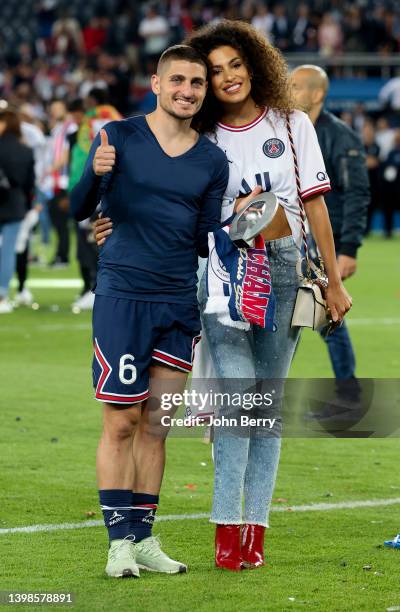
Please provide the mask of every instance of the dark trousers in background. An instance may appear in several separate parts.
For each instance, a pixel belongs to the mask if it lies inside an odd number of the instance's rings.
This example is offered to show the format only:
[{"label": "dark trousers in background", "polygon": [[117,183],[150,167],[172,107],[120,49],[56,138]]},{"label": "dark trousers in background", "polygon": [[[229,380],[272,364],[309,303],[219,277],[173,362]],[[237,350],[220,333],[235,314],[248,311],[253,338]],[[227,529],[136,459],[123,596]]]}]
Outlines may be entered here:
[{"label": "dark trousers in background", "polygon": [[[321,336],[326,342],[333,370],[335,375],[338,393],[340,394],[343,389],[343,396],[349,396],[350,399],[357,399],[357,394],[359,393],[360,387],[355,375],[356,362],[350,336],[344,320],[342,325],[335,329],[333,333],[326,336],[322,333]],[[317,246],[311,234],[307,235],[307,241],[311,258],[318,267],[319,261]],[[340,245],[337,237],[335,243],[336,252],[340,252]]]},{"label": "dark trousers in background", "polygon": [[338,393],[347,399],[357,400],[360,392],[360,386],[355,376],[355,370],[356,364],[355,357],[349,333],[344,320],[342,326],[335,329],[333,333],[323,338],[327,345],[332,366],[335,374]]},{"label": "dark trousers in background", "polygon": [[28,247],[21,253],[17,253],[16,266],[16,270],[18,281],[18,292],[22,292],[24,289],[25,283],[27,279],[28,271],[28,263],[29,249]]},{"label": "dark trousers in background", "polygon": [[49,212],[50,218],[57,235],[57,247],[55,256],[55,260],[62,263],[68,263],[69,259],[69,246],[70,248],[69,231],[68,196],[65,191],[60,192],[49,201]]},{"label": "dark trousers in background", "polygon": [[77,258],[79,262],[81,274],[84,284],[82,294],[86,293],[94,288],[96,281],[97,269],[98,249],[93,237],[93,233],[91,229],[82,228],[77,225]]},{"label": "dark trousers in background", "polygon": [[355,357],[347,327],[345,322],[343,322],[342,326],[334,330],[334,332],[326,337],[324,339],[327,345],[333,369],[337,379],[346,379],[354,377],[355,373]]}]

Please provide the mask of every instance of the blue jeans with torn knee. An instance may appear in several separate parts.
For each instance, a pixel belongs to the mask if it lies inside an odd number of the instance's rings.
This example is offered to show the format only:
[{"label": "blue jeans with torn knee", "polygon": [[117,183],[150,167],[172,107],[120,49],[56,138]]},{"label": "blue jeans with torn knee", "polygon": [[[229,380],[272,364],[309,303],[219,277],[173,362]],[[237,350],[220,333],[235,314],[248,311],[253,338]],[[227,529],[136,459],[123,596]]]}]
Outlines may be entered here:
[{"label": "blue jeans with torn knee", "polygon": [[[276,299],[275,323],[277,328],[275,332],[268,332],[255,325],[248,332],[219,323],[217,314],[204,314],[206,298],[204,277],[200,285],[199,300],[202,317],[203,333],[206,337],[217,375],[221,381],[224,392],[235,391],[243,378],[246,382],[275,379],[282,382],[287,376],[299,336],[299,328],[291,329],[290,324],[299,280],[296,268],[299,252],[291,236],[267,242],[267,248],[271,269],[272,284]],[[249,523],[267,526],[272,495],[275,483],[281,444],[280,432],[265,435],[265,431],[252,426],[245,436],[219,428],[214,428],[214,451],[215,473],[213,503],[211,521],[220,524],[232,524]],[[220,406],[219,416],[224,415],[224,407]]]}]

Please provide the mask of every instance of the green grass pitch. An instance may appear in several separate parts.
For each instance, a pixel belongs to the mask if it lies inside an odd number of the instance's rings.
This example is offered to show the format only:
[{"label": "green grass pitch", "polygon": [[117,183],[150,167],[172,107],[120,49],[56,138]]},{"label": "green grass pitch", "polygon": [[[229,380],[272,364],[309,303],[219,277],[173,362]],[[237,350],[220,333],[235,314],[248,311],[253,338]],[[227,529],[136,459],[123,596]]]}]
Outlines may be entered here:
[{"label": "green grass pitch", "polygon": [[[213,568],[213,528],[206,519],[166,521],[154,526],[168,554],[189,564],[188,575],[167,576],[142,573],[140,580],[110,580],[104,574],[107,542],[104,527],[32,533],[0,533],[0,590],[31,592],[74,592],[74,611],[114,610],[157,611],[266,610],[377,611],[400,605],[399,575],[400,550],[383,549],[382,542],[400,531],[400,505],[304,512],[271,512],[271,528],[266,535],[267,567],[235,574]],[[41,307],[37,311],[22,308],[0,318],[1,406],[0,469],[1,494],[0,529],[41,524],[80,523],[88,520],[87,513],[96,513],[92,518],[100,520],[95,479],[95,454],[101,423],[99,403],[93,401],[90,377],[91,347],[90,314],[73,315],[70,308],[75,289],[37,289],[34,294]],[[292,505],[400,498],[399,445],[396,433],[389,439],[286,439],[284,443],[273,508]],[[369,239],[360,252],[358,274],[346,284],[355,300],[349,321],[360,377],[400,378],[400,242]],[[159,514],[204,514],[210,510],[213,472],[209,446],[200,439],[169,438],[168,460],[160,504]],[[292,367],[291,377],[330,377],[331,371],[325,347],[316,334],[306,330]],[[76,268],[63,272],[32,269],[31,278],[77,278]],[[19,607],[30,611],[44,607],[28,605]]]}]

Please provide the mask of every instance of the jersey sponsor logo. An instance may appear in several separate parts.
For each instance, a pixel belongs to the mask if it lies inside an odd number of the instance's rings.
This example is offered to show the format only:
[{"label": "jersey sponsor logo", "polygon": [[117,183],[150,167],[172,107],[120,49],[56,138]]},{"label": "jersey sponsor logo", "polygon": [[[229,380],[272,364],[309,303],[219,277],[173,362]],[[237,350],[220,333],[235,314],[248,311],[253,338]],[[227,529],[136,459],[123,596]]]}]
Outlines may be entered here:
[{"label": "jersey sponsor logo", "polygon": [[283,154],[285,150],[285,146],[282,140],[275,138],[271,138],[266,141],[263,146],[263,151],[266,156],[270,158],[278,158]]},{"label": "jersey sponsor logo", "polygon": [[326,173],[322,172],[318,172],[316,176],[317,180],[321,182],[322,182],[328,179]]}]

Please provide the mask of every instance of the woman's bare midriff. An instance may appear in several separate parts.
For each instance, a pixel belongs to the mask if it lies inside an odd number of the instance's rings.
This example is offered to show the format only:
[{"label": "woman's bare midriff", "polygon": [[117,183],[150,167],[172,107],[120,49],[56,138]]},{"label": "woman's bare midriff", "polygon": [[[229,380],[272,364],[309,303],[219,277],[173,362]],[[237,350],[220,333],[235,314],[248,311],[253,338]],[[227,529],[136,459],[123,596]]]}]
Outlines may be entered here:
[{"label": "woman's bare midriff", "polygon": [[288,236],[292,234],[285,212],[282,206],[280,204],[276,213],[271,223],[266,230],[262,232],[264,239],[269,240],[274,240]]}]

